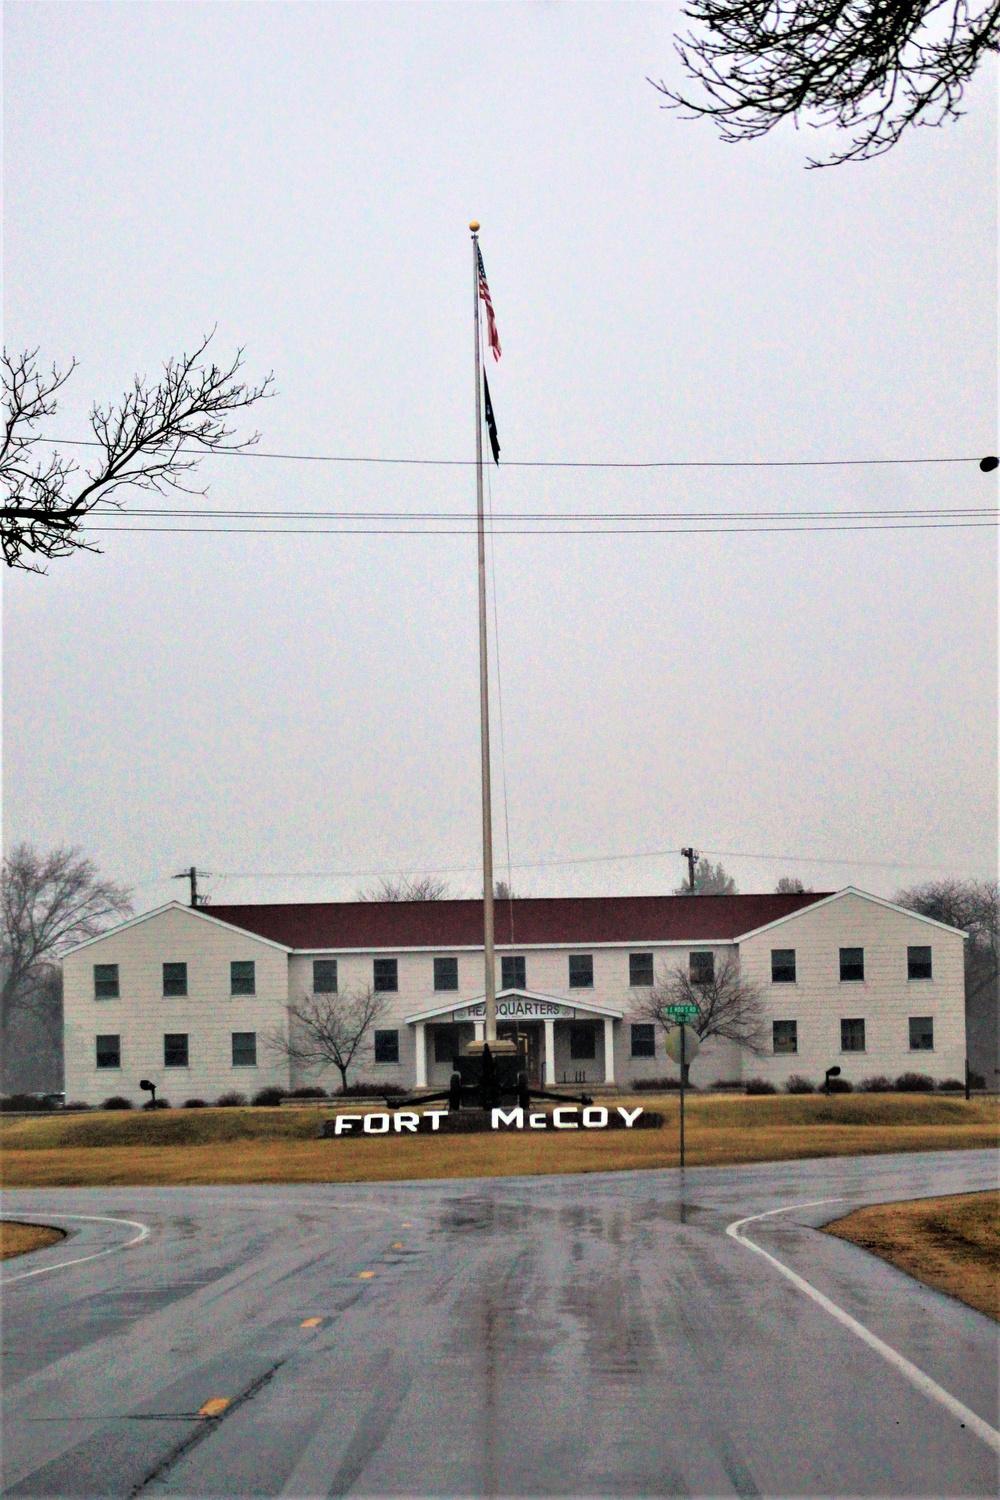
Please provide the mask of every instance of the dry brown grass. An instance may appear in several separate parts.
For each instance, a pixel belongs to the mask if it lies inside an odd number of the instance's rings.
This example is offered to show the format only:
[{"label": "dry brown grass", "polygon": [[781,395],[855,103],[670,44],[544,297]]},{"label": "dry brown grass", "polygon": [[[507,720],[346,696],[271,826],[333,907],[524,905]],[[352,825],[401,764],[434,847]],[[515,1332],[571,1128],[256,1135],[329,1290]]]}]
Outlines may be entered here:
[{"label": "dry brown grass", "polygon": [[[677,1166],[679,1158],[678,1096],[645,1096],[620,1102],[661,1111],[667,1119],[663,1130],[454,1136],[394,1136],[383,1138],[316,1140],[319,1122],[329,1111],[223,1110],[103,1113],[11,1120],[0,1125],[0,1173],[8,1186],[56,1186],[371,1181],[588,1172]],[[996,1146],[1000,1140],[1000,1110],[995,1099],[970,1101],[920,1096],[736,1097],[692,1098],[687,1109],[687,1160],[690,1165],[717,1165],[814,1157]]]},{"label": "dry brown grass", "polygon": [[0,1221],[0,1261],[25,1254],[51,1245],[65,1238],[64,1232],[53,1227],[10,1221]]},{"label": "dry brown grass", "polygon": [[1000,1318],[1000,1192],[992,1191],[865,1207],[825,1227],[828,1232],[863,1247],[938,1290],[949,1294],[995,1319]]}]

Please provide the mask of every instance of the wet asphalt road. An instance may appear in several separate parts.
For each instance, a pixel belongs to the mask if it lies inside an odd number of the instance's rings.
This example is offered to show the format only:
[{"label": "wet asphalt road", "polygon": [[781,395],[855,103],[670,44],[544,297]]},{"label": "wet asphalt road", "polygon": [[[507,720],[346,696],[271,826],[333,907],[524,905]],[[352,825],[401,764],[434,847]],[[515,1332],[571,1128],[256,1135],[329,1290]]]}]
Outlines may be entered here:
[{"label": "wet asphalt road", "polygon": [[[813,1227],[862,1203],[996,1186],[997,1153],[979,1151],[592,1176],[345,1186],[10,1191],[3,1206],[73,1230],[61,1245],[3,1267],[3,1490],[7,1496],[466,1495],[997,1495],[997,1452],[762,1258],[724,1233],[734,1219],[822,1199],[844,1199],[747,1224],[743,1232],[906,1357],[994,1429],[999,1426],[997,1325]],[[197,1415],[213,1397],[229,1402],[217,1418]]]}]

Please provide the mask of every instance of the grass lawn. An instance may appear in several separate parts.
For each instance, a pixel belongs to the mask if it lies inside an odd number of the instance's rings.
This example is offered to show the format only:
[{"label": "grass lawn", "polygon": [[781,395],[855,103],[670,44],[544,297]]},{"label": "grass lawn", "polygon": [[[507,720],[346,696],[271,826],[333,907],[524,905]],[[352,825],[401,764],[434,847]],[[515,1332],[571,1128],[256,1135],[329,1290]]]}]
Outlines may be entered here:
[{"label": "grass lawn", "polygon": [[1000,1192],[992,1191],[865,1207],[825,1227],[826,1231],[867,1249],[915,1277],[996,1319],[1000,1318]]},{"label": "grass lawn", "polygon": [[0,1220],[0,1261],[47,1247],[65,1238],[64,1231],[47,1226]]},{"label": "grass lawn", "polygon": [[[677,1166],[679,1155],[679,1107],[676,1095],[616,1096],[612,1102],[659,1111],[667,1118],[664,1130],[563,1132],[316,1139],[320,1123],[331,1110],[220,1109],[62,1114],[0,1121],[0,1178],[5,1186],[83,1186],[365,1181],[568,1173]],[[717,1095],[690,1098],[685,1116],[688,1165],[717,1165],[856,1154],[991,1147],[1000,1145],[1000,1100],[914,1095],[881,1095],[738,1097]]]}]

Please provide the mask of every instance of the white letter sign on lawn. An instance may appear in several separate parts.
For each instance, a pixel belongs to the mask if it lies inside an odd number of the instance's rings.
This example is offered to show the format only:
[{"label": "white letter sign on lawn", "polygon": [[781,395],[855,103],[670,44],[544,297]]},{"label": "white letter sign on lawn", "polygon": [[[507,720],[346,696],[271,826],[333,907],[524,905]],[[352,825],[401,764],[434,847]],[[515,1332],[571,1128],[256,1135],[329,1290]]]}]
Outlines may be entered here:
[{"label": "white letter sign on lawn", "polygon": [[597,1106],[584,1107],[582,1119],[584,1128],[606,1128],[608,1120],[608,1112],[606,1108]]},{"label": "white letter sign on lawn", "polygon": [[[387,1134],[391,1125],[388,1113],[372,1113],[364,1116],[363,1125],[363,1131],[367,1134]],[[376,1121],[380,1122],[377,1126]]]},{"label": "white letter sign on lawn", "polygon": [[521,1107],[517,1107],[506,1113],[501,1108],[493,1108],[492,1113],[492,1127],[495,1131],[502,1124],[508,1126],[513,1126],[518,1129],[523,1129],[524,1123],[524,1112]]},{"label": "white letter sign on lawn", "polygon": [[350,1115],[344,1114],[336,1116],[335,1125],[335,1135],[338,1136],[346,1132],[350,1133],[351,1124],[360,1121],[362,1117],[359,1115]]},{"label": "white letter sign on lawn", "polygon": [[622,1106],[618,1106],[618,1112],[625,1124],[626,1128],[632,1129],[636,1120],[642,1112],[642,1107],[638,1107],[633,1111],[629,1111]]}]

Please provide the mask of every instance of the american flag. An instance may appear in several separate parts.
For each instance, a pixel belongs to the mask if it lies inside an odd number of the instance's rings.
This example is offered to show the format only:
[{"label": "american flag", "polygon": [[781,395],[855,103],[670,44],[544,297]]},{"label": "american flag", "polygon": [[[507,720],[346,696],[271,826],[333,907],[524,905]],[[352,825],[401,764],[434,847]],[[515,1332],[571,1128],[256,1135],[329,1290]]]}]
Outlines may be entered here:
[{"label": "american flag", "polygon": [[501,355],[501,349],[492,302],[489,290],[481,251],[477,248],[479,284],[479,294],[485,305],[487,318],[487,335],[489,344],[493,351],[495,360],[499,360]]}]

